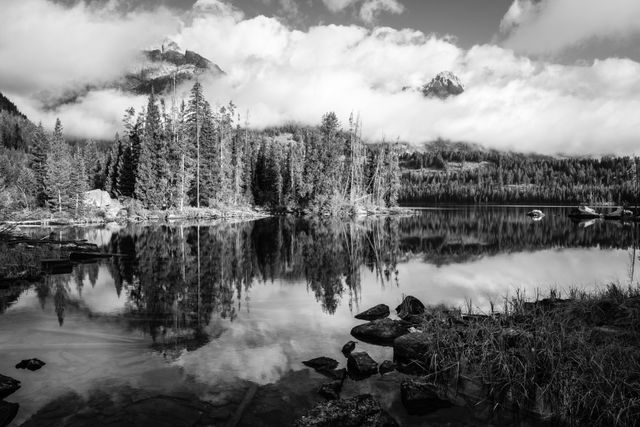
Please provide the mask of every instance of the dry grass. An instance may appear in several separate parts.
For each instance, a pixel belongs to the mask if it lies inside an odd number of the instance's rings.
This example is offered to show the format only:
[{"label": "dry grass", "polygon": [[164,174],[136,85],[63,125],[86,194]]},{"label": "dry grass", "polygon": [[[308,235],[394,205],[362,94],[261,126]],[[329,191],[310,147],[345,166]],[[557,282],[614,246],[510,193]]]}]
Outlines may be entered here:
[{"label": "dry grass", "polygon": [[611,285],[605,290],[591,294],[574,290],[570,292],[570,299],[561,300],[555,291],[547,298],[527,303],[521,295],[506,300],[501,314],[466,316],[459,310],[448,310],[443,307],[431,308],[421,328],[434,335],[433,347],[423,360],[416,362],[428,367],[429,376],[434,382],[450,385],[466,378],[482,385],[488,399],[498,408],[503,407],[532,411],[570,425],[611,426],[636,425],[640,416],[640,289]]}]

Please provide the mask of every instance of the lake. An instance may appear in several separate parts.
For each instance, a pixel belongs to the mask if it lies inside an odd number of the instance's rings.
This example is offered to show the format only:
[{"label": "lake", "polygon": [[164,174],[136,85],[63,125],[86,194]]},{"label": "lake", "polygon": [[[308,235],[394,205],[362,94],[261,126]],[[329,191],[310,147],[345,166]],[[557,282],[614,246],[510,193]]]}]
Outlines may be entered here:
[{"label": "lake", "polygon": [[[301,361],[324,355],[346,364],[340,349],[350,338],[349,330],[362,322],[352,316],[381,302],[395,308],[407,294],[415,296],[426,304],[446,304],[483,313],[502,309],[505,297],[523,294],[528,298],[545,297],[552,288],[565,295],[573,288],[593,290],[614,282],[625,286],[636,282],[635,225],[611,221],[574,222],[567,217],[568,208],[547,207],[542,221],[534,221],[524,214],[531,208],[520,207],[458,207],[421,209],[415,216],[357,221],[307,221],[290,217],[270,218],[252,222],[204,224],[139,224],[90,228],[28,229],[35,236],[53,233],[63,239],[86,239],[118,257],[75,266],[72,274],[50,275],[38,284],[2,291],[0,302],[0,373],[22,380],[22,388],[7,399],[20,404],[16,426],[34,416],[33,426],[45,419],[60,423],[76,412],[85,416],[73,419],[75,425],[107,423],[115,410],[136,418],[132,424],[145,425],[151,410],[143,405],[152,395],[172,396],[166,404],[165,422],[184,411],[184,419],[195,416],[176,401],[194,399],[205,402],[213,420],[226,425],[281,425],[322,399],[315,392],[324,379],[304,366]],[[479,416],[466,409],[445,409],[424,417],[409,416],[400,403],[397,373],[356,382],[347,380],[342,396],[370,393],[403,425],[447,424],[486,425]],[[392,348],[358,343],[358,349],[367,351],[377,362],[393,358]],[[48,363],[36,372],[14,369],[18,360],[36,357]],[[188,410],[203,412],[202,405]]]}]

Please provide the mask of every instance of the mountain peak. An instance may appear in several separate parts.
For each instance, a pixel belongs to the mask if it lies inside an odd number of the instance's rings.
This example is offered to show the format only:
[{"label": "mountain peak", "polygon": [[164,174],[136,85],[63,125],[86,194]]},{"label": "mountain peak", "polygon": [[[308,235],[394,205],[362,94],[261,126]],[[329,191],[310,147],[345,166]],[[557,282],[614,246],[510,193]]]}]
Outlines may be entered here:
[{"label": "mountain peak", "polygon": [[166,52],[172,51],[179,52],[183,52],[183,49],[173,40],[169,38],[165,38],[162,43],[160,47],[161,52],[165,53]]},{"label": "mountain peak", "polygon": [[449,71],[444,71],[439,73],[428,83],[424,85],[421,89],[422,94],[426,97],[436,97],[443,99],[463,93],[465,89],[459,78],[453,73]]}]

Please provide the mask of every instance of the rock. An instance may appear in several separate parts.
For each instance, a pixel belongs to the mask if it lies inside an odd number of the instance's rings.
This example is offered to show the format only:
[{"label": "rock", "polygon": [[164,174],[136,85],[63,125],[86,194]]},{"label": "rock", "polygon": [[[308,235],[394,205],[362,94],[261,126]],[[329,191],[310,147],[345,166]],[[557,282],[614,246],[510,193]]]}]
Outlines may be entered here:
[{"label": "rock", "polygon": [[84,201],[85,205],[94,207],[105,213],[105,216],[111,218],[116,217],[123,208],[122,204],[116,199],[111,198],[108,192],[98,189],[96,189],[84,192]]},{"label": "rock", "polygon": [[446,400],[440,399],[435,386],[426,382],[415,380],[406,380],[401,383],[401,400],[410,415],[423,415],[437,410],[443,408],[450,407],[451,403]]},{"label": "rock", "polygon": [[365,320],[374,320],[384,318],[389,316],[390,312],[389,307],[384,304],[379,304],[363,312],[356,315],[355,316],[356,319]]},{"label": "rock", "polygon": [[329,400],[335,400],[339,399],[339,394],[341,390],[342,386],[342,381],[334,381],[332,382],[323,384],[319,390],[319,394]]},{"label": "rock", "polygon": [[405,335],[398,338],[393,342],[394,356],[394,360],[398,365],[398,369],[403,372],[410,373],[421,373],[427,370],[433,344],[433,337],[429,334],[422,332],[418,332]]},{"label": "rock", "polygon": [[317,370],[317,372],[331,379],[336,380],[342,380],[346,377],[347,371],[344,367],[340,369],[332,369],[334,370],[326,369],[321,369]]},{"label": "rock", "polygon": [[19,404],[2,401],[0,401],[0,426],[8,426],[17,414],[19,408]]},{"label": "rock", "polygon": [[0,399],[3,399],[16,391],[20,388],[20,381],[14,379],[8,376],[0,375]]},{"label": "rock", "polygon": [[331,401],[322,403],[316,406],[294,422],[294,427],[329,427],[333,426],[352,427],[391,427],[398,426],[397,422],[388,414],[383,410],[378,401],[369,394],[362,394],[349,399]]},{"label": "rock", "polygon": [[357,342],[352,341],[348,341],[342,348],[342,352],[345,356],[346,357],[355,349],[356,343]]},{"label": "rock", "polygon": [[456,75],[449,71],[443,71],[435,76],[428,84],[424,85],[421,89],[423,96],[428,97],[436,97],[442,99],[448,98],[450,96],[458,95],[464,92],[464,86]]},{"label": "rock", "polygon": [[333,370],[338,367],[339,362],[333,359],[326,357],[320,357],[301,362],[306,366],[310,367],[317,371],[323,370],[324,371],[329,371]]},{"label": "rock", "polygon": [[46,363],[36,358],[32,358],[34,359],[27,359],[23,360],[16,365],[15,366],[16,369],[27,369],[31,371],[35,371],[38,370],[43,367]]},{"label": "rock", "polygon": [[396,306],[396,311],[398,315],[401,319],[409,318],[411,316],[422,315],[425,311],[425,307],[423,303],[415,297],[411,296],[407,296],[397,308]]},{"label": "rock", "polygon": [[392,361],[386,360],[380,364],[379,368],[379,372],[382,376],[386,373],[391,372],[395,370],[395,365]]},{"label": "rock", "polygon": [[351,331],[351,335],[362,341],[375,344],[387,345],[391,345],[394,339],[407,333],[408,331],[408,324],[404,322],[387,318],[376,320],[354,327]]},{"label": "rock", "polygon": [[350,376],[355,379],[363,379],[377,373],[378,371],[378,364],[365,352],[356,352],[349,355],[347,363],[348,371]]},{"label": "rock", "polygon": [[414,325],[420,325],[425,319],[424,315],[420,315],[410,314],[402,318],[404,321],[410,323]]}]

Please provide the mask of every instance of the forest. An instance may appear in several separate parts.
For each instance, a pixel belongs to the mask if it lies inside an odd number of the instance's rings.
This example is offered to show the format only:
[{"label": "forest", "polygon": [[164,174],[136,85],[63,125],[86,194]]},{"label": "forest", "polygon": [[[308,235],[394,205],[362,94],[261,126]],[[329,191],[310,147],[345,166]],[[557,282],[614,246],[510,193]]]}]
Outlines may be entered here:
[{"label": "forest", "polygon": [[41,213],[79,217],[90,215],[82,197],[87,190],[103,189],[122,201],[128,211],[180,211],[193,208],[249,207],[260,206],[275,212],[299,212],[336,215],[352,214],[362,207],[451,203],[503,203],[636,204],[638,191],[638,163],[635,157],[575,157],[547,156],[490,150],[470,144],[437,141],[422,147],[399,143],[371,143],[363,140],[360,118],[352,114],[345,125],[341,125],[335,113],[325,113],[317,127],[292,123],[265,129],[252,128],[247,115],[243,118],[233,103],[213,107],[206,100],[199,83],[195,83],[187,99],[179,102],[150,95],[146,106],[138,111],[131,108],[124,112],[121,132],[111,141],[76,140],[65,137],[62,123],[58,120],[51,134],[41,124],[36,126],[8,99],[0,94],[0,210],[4,214],[41,209]]},{"label": "forest", "polygon": [[152,210],[182,210],[189,207],[204,208],[227,206],[262,206],[274,211],[317,213],[336,215],[354,213],[359,206],[395,207],[399,190],[399,153],[396,144],[367,145],[362,141],[360,119],[351,115],[344,130],[334,112],[325,113],[317,127],[290,125],[258,131],[250,128],[247,117],[243,120],[233,102],[215,109],[205,98],[200,84],[195,82],[188,98],[179,104],[172,99],[171,106],[151,93],[145,108],[138,112],[131,108],[124,112],[122,135],[118,133],[107,151],[94,141],[66,141],[61,121],[57,120],[52,134],[48,135],[42,127],[23,123],[14,126],[12,121],[27,119],[7,110],[2,123],[2,151],[0,155],[0,192],[4,209],[44,207],[54,212],[69,213],[77,217],[85,214],[83,195],[89,189],[101,189],[137,208]]},{"label": "forest", "polygon": [[638,200],[638,159],[634,157],[622,157],[604,156],[600,158],[557,157],[487,150],[469,145],[433,144],[428,152],[404,152],[400,158],[402,175],[399,199],[403,204],[438,203],[553,203],[598,204],[602,203],[635,204]]}]

